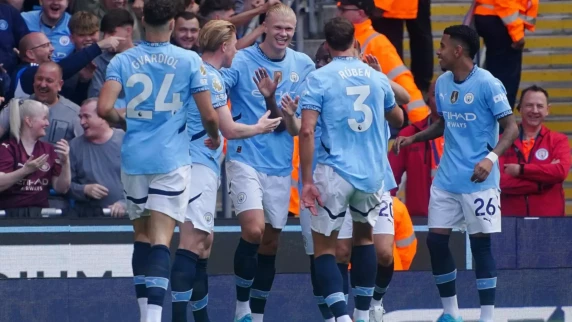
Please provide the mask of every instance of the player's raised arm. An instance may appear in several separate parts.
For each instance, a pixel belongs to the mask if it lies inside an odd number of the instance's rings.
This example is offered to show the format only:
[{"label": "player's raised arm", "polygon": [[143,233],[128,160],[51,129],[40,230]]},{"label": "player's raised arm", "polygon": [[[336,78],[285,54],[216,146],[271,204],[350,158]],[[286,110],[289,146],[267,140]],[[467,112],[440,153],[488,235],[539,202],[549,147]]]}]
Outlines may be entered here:
[{"label": "player's raised arm", "polygon": [[[255,76],[253,79],[260,93],[264,98],[267,110],[270,111],[270,118],[280,118],[284,119],[284,116],[278,105],[276,101],[276,90],[280,81],[280,79],[276,77],[272,80],[265,68],[260,68],[255,71]],[[286,130],[286,125],[284,120],[276,129],[276,132],[281,132]]]},{"label": "player's raised arm", "polygon": [[223,136],[227,139],[242,139],[251,137],[260,134],[272,132],[280,122],[282,118],[269,119],[270,112],[265,113],[256,124],[251,125],[238,123],[234,121],[227,104],[226,81],[221,82],[219,77],[221,68],[231,68],[234,57],[237,51],[236,27],[228,21],[220,20],[211,20],[202,28],[199,34],[199,41],[203,53],[202,58],[207,65],[215,69],[211,75],[211,98],[213,105],[217,112],[219,119],[219,126]]},{"label": "player's raised arm", "polygon": [[99,116],[107,121],[111,124],[116,124],[125,127],[126,123],[125,118],[121,116],[114,106],[122,89],[122,85],[120,75],[121,61],[116,57],[114,57],[108,66],[106,76],[106,80],[100,91],[99,98],[97,104],[97,112]]},{"label": "player's raised arm", "polygon": [[[394,93],[397,104],[401,105],[405,105],[409,103],[411,96],[404,87],[397,83],[392,80],[389,80],[390,86]],[[381,67],[377,58],[374,55],[368,54],[363,57],[363,61],[378,72],[382,72]]]}]

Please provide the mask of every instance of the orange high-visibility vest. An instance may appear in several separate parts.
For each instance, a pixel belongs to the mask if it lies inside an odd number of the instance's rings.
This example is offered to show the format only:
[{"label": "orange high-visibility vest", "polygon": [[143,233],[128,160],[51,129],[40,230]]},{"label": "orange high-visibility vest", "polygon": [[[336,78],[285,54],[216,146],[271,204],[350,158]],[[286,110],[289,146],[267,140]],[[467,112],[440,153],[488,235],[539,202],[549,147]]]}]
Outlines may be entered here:
[{"label": "orange high-visibility vest", "polygon": [[[413,225],[410,216],[406,207],[398,198],[393,197],[393,210],[395,235],[393,252],[394,260],[394,270],[396,271],[409,270],[414,257],[415,257],[417,248],[417,240],[415,234]],[[351,262],[349,268],[351,270]]]},{"label": "orange high-visibility vest", "polygon": [[387,37],[377,32],[372,28],[371,20],[367,20],[358,24],[354,24],[355,30],[355,37],[360,43],[364,55],[370,54],[376,57],[380,64],[382,71],[386,76],[406,89],[410,96],[410,102],[404,106],[411,123],[417,122],[423,120],[430,114],[430,110],[423,98],[422,94],[416,85],[411,71],[406,67],[397,52],[395,48],[387,38]]},{"label": "orange high-visibility vest", "polygon": [[477,0],[474,13],[476,15],[494,15],[499,16],[505,25],[513,41],[516,42],[522,39],[525,35],[525,29],[534,32],[539,5],[539,0]]},{"label": "orange high-visibility vest", "polygon": [[300,203],[298,187],[299,179],[299,139],[297,135],[294,139],[294,145],[293,156],[292,161],[293,169],[291,173],[291,189],[290,200],[289,211],[299,217],[300,209]]},{"label": "orange high-visibility vest", "polygon": [[383,17],[387,18],[402,19],[416,19],[418,11],[418,0],[375,0],[375,6],[383,10]]},{"label": "orange high-visibility vest", "polygon": [[394,247],[394,254],[395,270],[409,270],[417,249],[417,241],[414,230],[413,224],[406,206],[397,198],[393,196],[393,208],[395,232]]}]

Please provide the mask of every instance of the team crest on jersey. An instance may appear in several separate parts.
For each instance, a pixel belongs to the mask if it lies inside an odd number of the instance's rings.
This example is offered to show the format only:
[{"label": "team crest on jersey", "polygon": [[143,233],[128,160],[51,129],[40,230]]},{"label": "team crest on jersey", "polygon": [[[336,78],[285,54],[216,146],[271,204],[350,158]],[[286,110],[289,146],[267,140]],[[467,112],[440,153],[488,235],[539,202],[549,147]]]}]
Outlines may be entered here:
[{"label": "team crest on jersey", "polygon": [[543,161],[547,159],[549,155],[548,151],[546,149],[542,148],[536,151],[535,155],[538,160]]},{"label": "team crest on jersey", "polygon": [[467,93],[464,97],[464,103],[467,104],[472,104],[474,100],[474,95],[471,93]]},{"label": "team crest on jersey", "polygon": [[203,66],[205,65],[201,65],[200,68],[200,72],[202,76],[206,76],[207,74],[206,68]]},{"label": "team crest on jersey", "polygon": [[8,29],[8,24],[6,20],[2,19],[0,19],[0,30],[4,31]]},{"label": "team crest on jersey", "polygon": [[242,192],[237,195],[237,203],[240,204],[244,203],[246,201],[247,197],[245,193],[243,192]]},{"label": "team crest on jersey", "polygon": [[217,92],[221,92],[223,91],[223,87],[221,82],[218,77],[214,77],[212,82],[212,86]]},{"label": "team crest on jersey", "polygon": [[203,215],[205,216],[204,217],[205,221],[209,224],[211,223],[213,219],[213,215],[211,213],[207,213]]},{"label": "team crest on jersey", "polygon": [[61,36],[59,40],[60,45],[65,46],[69,45],[70,43],[70,38],[67,36]]},{"label": "team crest on jersey", "polygon": [[280,71],[275,71],[273,76],[277,83],[280,83],[282,80],[282,72]]},{"label": "team crest on jersey", "polygon": [[454,104],[458,100],[459,94],[459,92],[457,91],[453,91],[450,98],[450,102]]},{"label": "team crest on jersey", "polygon": [[48,172],[50,170],[50,166],[47,162],[45,163],[42,165],[41,165],[39,169],[43,172]]},{"label": "team crest on jersey", "polygon": [[290,77],[290,81],[294,83],[298,82],[299,80],[299,75],[295,72],[291,72]]}]

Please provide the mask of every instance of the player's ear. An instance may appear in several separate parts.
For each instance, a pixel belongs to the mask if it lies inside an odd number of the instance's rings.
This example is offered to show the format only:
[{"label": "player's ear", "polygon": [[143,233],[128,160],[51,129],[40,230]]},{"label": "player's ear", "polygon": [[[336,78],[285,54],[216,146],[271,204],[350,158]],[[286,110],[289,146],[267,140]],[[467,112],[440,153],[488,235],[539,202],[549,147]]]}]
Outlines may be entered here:
[{"label": "player's ear", "polygon": [[126,29],[127,32],[130,37],[130,39],[133,33],[133,27],[129,26],[127,26]]},{"label": "player's ear", "polygon": [[227,42],[223,42],[221,45],[221,49],[224,54],[227,50]]},{"label": "player's ear", "polygon": [[175,30],[174,29],[175,20],[173,19],[171,19],[169,23],[169,30],[171,31]]}]

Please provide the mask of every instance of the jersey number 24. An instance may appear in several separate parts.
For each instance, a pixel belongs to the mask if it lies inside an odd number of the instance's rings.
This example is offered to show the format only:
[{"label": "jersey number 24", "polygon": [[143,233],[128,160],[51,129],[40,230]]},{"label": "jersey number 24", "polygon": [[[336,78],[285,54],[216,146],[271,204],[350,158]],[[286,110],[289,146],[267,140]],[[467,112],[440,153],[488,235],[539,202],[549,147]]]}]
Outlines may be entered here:
[{"label": "jersey number 24", "polygon": [[[148,119],[152,119],[153,115],[153,110],[137,110],[138,106],[152,95],[154,85],[152,80],[148,75],[139,73],[130,76],[126,83],[126,87],[131,88],[140,82],[143,86],[143,89],[141,93],[132,98],[127,104],[126,113],[126,118]],[[162,83],[154,103],[154,112],[171,112],[173,113],[181,108],[183,104],[180,98],[180,93],[174,93],[172,96],[172,102],[170,103],[165,102],[173,81],[175,75],[172,72],[164,76]]]}]

